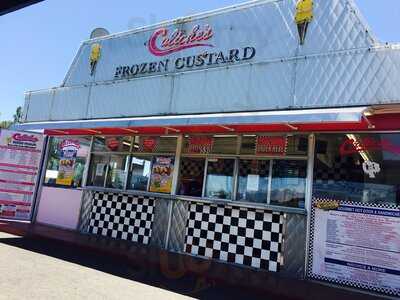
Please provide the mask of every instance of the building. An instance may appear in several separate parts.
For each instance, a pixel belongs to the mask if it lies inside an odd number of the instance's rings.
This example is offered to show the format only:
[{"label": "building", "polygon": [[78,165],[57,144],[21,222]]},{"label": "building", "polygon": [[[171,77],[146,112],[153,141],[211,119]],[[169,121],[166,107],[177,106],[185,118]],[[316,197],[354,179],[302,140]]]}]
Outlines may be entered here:
[{"label": "building", "polygon": [[400,296],[400,211],[400,118],[400,53],[398,45],[382,44],[373,35],[352,0],[263,1],[251,2],[130,31],[89,40],[82,44],[61,86],[57,88],[26,93],[24,123],[17,127],[22,130],[43,130],[49,138],[43,183],[39,194],[35,221],[82,232],[154,246],[181,253],[282,274],[297,279],[312,279],[388,295]]}]

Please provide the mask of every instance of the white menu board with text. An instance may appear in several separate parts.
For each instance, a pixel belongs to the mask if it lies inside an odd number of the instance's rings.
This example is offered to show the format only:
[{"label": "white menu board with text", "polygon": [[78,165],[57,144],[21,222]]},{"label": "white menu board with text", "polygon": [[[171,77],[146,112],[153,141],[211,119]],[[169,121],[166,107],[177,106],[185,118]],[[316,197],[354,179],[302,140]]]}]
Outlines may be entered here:
[{"label": "white menu board with text", "polygon": [[311,265],[309,271],[309,276],[316,279],[321,279],[360,288],[368,289],[394,295],[400,295],[400,210],[376,206],[361,205],[345,203],[340,203],[339,209],[331,210],[325,210],[313,207],[311,253]]},{"label": "white menu board with text", "polygon": [[35,193],[37,182],[39,179],[40,167],[44,140],[43,135],[31,133],[6,130],[0,130],[0,218],[24,220],[30,220],[31,218]]}]

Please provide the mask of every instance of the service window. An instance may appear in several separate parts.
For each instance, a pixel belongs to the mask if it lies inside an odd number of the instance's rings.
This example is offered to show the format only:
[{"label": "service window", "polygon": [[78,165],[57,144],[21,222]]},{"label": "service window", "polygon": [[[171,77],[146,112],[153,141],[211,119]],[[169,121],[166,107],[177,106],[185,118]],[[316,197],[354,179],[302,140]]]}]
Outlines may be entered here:
[{"label": "service window", "polygon": [[269,160],[248,159],[250,160],[239,160],[238,182],[237,201],[244,201],[260,203],[268,203],[268,195],[269,177],[271,161]]},{"label": "service window", "polygon": [[108,171],[107,175],[106,186],[108,188],[121,189],[125,189],[125,184],[127,176],[128,170],[128,156],[126,155],[111,155],[108,167]]},{"label": "service window", "polygon": [[181,195],[197,197],[201,197],[203,188],[204,178],[205,165],[206,159],[202,158],[182,157],[181,160],[180,172],[179,179],[178,194]]},{"label": "service window", "polygon": [[396,133],[390,134],[325,134],[317,135],[316,140],[316,150],[314,168],[313,196],[318,197],[344,201],[376,204],[393,205],[400,205],[400,134]]},{"label": "service window", "polygon": [[104,187],[105,183],[106,176],[108,169],[109,157],[108,155],[104,155],[92,154],[91,158],[91,162],[89,171],[89,175],[87,185],[90,186],[100,187]]},{"label": "service window", "polygon": [[130,174],[130,178],[128,184],[128,189],[142,191],[147,191],[150,178],[151,170],[152,157],[151,156],[147,157],[132,157],[131,159]]},{"label": "service window", "polygon": [[68,188],[77,188],[82,186],[83,175],[90,148],[91,138],[59,137],[52,137],[49,144],[49,155],[46,169],[44,185],[48,186]]},{"label": "service window", "polygon": [[205,192],[205,196],[209,198],[228,199],[232,199],[233,191],[233,183],[234,173],[235,159],[223,159],[212,158],[208,159],[206,181]]},{"label": "service window", "polygon": [[277,205],[300,208],[305,208],[305,195],[307,171],[307,160],[273,160],[273,166],[271,188],[271,198],[270,205]]}]

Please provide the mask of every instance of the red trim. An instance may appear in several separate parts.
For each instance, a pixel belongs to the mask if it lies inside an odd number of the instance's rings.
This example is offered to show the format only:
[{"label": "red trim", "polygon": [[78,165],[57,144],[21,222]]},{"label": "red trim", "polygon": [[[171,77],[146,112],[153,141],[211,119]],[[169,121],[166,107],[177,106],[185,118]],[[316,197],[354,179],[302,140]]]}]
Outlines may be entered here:
[{"label": "red trim", "polygon": [[0,172],[13,173],[15,174],[30,175],[34,176],[38,173],[34,172],[20,171],[12,170],[0,169]]},{"label": "red trim", "polygon": [[9,193],[23,195],[33,195],[33,192],[24,191],[14,190],[4,189],[0,189],[0,193]]},{"label": "red trim", "polygon": [[[56,136],[63,135],[67,136],[74,135],[96,135],[96,133],[107,135],[134,135],[136,131],[139,134],[150,134],[161,135],[182,133],[183,134],[210,133],[216,134],[237,133],[270,132],[323,132],[330,131],[334,132],[353,131],[400,130],[400,114],[386,114],[382,115],[372,116],[368,118],[370,124],[365,119],[360,122],[342,122],[295,124],[290,123],[290,126],[286,124],[256,124],[234,125],[225,124],[224,126],[214,125],[178,126],[170,126],[175,130],[169,130],[164,127],[146,127],[124,128],[102,128],[80,129],[54,130],[45,130],[45,134],[52,136]],[[375,128],[369,126],[371,123]]]},{"label": "red trim", "polygon": [[37,167],[21,165],[13,164],[4,163],[0,163],[0,167],[11,167],[23,169],[34,170],[38,170],[38,168]]},{"label": "red trim", "polygon": [[0,183],[13,184],[18,185],[33,186],[36,184],[29,182],[14,181],[10,180],[6,180],[0,179]]},{"label": "red trim", "polygon": [[4,200],[0,200],[0,204],[3,205],[14,205],[30,207],[33,205],[31,203],[15,201]]}]

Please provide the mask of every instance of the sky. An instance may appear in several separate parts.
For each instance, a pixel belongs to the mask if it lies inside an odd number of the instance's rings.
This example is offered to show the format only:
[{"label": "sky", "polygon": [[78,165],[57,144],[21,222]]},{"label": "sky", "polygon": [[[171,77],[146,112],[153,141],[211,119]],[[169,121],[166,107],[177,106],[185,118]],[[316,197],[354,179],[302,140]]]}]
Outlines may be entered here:
[{"label": "sky", "polygon": [[[82,41],[88,39],[91,31],[97,27],[103,27],[114,33],[196,13],[244,2],[243,0],[148,0],[144,1],[124,0],[46,0],[46,1],[0,17],[0,32],[1,36],[0,51],[0,120],[11,119],[17,107],[23,105],[25,91],[44,89],[55,87],[60,85]],[[355,0],[378,39],[385,42],[396,41],[400,42],[400,0]]]}]

